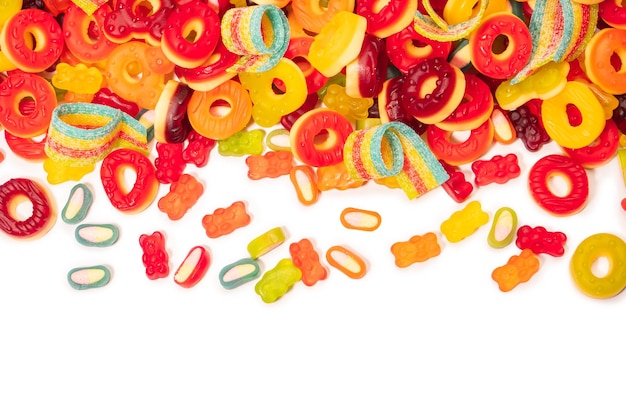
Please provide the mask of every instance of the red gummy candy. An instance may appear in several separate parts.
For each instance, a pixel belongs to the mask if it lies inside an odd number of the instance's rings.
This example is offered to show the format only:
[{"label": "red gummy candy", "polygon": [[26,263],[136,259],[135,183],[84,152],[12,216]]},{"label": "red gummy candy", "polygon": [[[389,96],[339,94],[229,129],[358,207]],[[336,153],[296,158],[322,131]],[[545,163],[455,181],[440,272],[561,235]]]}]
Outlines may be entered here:
[{"label": "red gummy candy", "polygon": [[156,231],[150,235],[142,234],[139,238],[139,242],[142,249],[143,250],[142,261],[145,267],[147,277],[152,280],[167,277],[169,273],[169,258],[165,248],[165,240],[163,235],[160,231]]},{"label": "red gummy candy", "polygon": [[516,246],[522,250],[529,249],[536,254],[544,253],[556,257],[564,256],[564,246],[567,238],[565,234],[561,232],[551,232],[540,226],[534,228],[526,225],[519,228],[517,232]]}]

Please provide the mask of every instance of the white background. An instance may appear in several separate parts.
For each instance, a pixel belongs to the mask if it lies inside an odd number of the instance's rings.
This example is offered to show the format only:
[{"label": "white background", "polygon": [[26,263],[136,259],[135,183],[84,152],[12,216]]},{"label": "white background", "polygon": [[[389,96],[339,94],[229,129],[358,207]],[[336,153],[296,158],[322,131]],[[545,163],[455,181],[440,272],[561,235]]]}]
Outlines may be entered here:
[{"label": "white background", "polygon": [[[440,187],[415,200],[373,182],[354,190],[324,192],[315,206],[301,206],[288,177],[251,181],[243,158],[223,157],[214,149],[206,168],[186,167],[205,185],[204,195],[182,220],[172,221],[153,204],[141,214],[130,215],[114,210],[103,191],[97,169],[82,179],[94,192],[94,203],[84,223],[112,223],[120,227],[120,241],[108,248],[83,248],[74,238],[74,227],[63,222],[60,213],[75,182],[48,186],[41,164],[21,160],[0,140],[5,159],[0,165],[0,184],[16,176],[37,179],[52,192],[59,215],[50,233],[35,241],[19,241],[0,235],[0,416],[62,415],[67,416],[222,416],[264,415],[287,416],[407,416],[472,415],[491,416],[572,415],[625,415],[626,294],[606,300],[591,299],[577,290],[570,277],[569,264],[574,248],[589,235],[607,231],[626,239],[626,214],[619,204],[626,194],[618,159],[589,172],[590,191],[588,206],[577,215],[559,218],[546,213],[534,203],[527,189],[528,170],[539,157],[560,151],[554,143],[532,154],[519,142],[507,146],[496,144],[484,158],[516,152],[520,160],[522,176],[504,185],[493,184],[476,190],[469,201],[479,200],[491,221],[469,238],[451,245],[439,231],[439,224],[466,204],[456,204]],[[254,291],[254,281],[231,291],[221,287],[217,277],[222,267],[247,255],[246,245],[253,238],[278,225],[284,229],[288,241],[261,259],[264,272],[289,255],[289,243],[309,237],[322,257],[331,245],[344,245],[367,259],[368,273],[363,279],[353,280],[327,265],[329,278],[310,288],[300,283],[274,304],[265,304]],[[486,243],[494,212],[504,205],[516,209],[520,225],[540,226],[567,234],[566,254],[559,258],[541,254],[541,269],[531,280],[508,293],[500,292],[490,273],[520,251],[514,245],[495,250]],[[436,258],[402,269],[395,267],[390,245],[430,231],[436,232],[443,252]],[[244,201],[252,218],[250,225],[218,239],[208,239],[200,223],[203,216],[239,200]],[[152,281],[145,276],[138,236],[158,230],[165,233],[171,272],[169,278]],[[201,243],[210,250],[212,263],[204,279],[193,289],[184,289],[173,283],[173,273],[191,248]],[[111,283],[102,288],[78,292],[68,285],[66,275],[71,268],[101,264],[112,269]],[[344,229],[338,216],[346,206],[378,211],[382,217],[381,227],[373,233]],[[469,181],[474,179],[468,165],[463,167]],[[157,200],[170,189],[162,184]]]}]

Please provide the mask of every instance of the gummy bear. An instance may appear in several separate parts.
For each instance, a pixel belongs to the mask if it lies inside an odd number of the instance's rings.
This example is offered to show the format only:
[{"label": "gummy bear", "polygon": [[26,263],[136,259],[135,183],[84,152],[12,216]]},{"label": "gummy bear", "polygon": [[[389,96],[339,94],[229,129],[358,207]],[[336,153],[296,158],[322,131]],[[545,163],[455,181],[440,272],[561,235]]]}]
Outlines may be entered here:
[{"label": "gummy bear", "polygon": [[556,257],[564,256],[564,248],[567,238],[565,234],[561,232],[553,232],[547,231],[543,226],[533,227],[526,225],[524,225],[517,230],[516,244],[519,249],[530,249],[536,254],[544,253]]},{"label": "gummy bear", "polygon": [[487,223],[489,219],[489,215],[481,209],[481,204],[477,201],[472,201],[462,209],[454,213],[440,225],[440,230],[451,243],[459,242],[472,234],[480,227]]},{"label": "gummy bear", "polygon": [[533,252],[529,249],[523,249],[520,255],[512,256],[505,265],[497,268],[492,272],[492,279],[497,282],[500,290],[504,292],[510,291],[519,284],[528,281],[538,270],[540,265],[539,260]]},{"label": "gummy bear", "polygon": [[202,224],[208,237],[215,238],[231,233],[238,228],[248,225],[251,220],[242,201],[238,201],[225,208],[219,208],[215,210],[213,214],[208,214],[203,217]]},{"label": "gummy bear", "polygon": [[263,140],[265,136],[265,131],[260,129],[256,129],[251,131],[245,131],[239,132],[226,139],[218,141],[218,151],[220,155],[229,156],[260,155],[263,151]]},{"label": "gummy bear", "polygon": [[327,271],[319,260],[319,255],[313,246],[309,239],[305,238],[297,242],[292,243],[289,247],[289,251],[294,265],[302,271],[302,281],[305,285],[310,286],[314,285],[319,281],[327,278]]},{"label": "gummy bear", "polygon": [[252,155],[247,157],[245,162],[248,167],[248,177],[253,180],[256,180],[264,178],[276,178],[284,175],[288,175],[294,165],[293,160],[293,155],[287,151],[269,151],[263,155]]},{"label": "gummy bear", "polygon": [[345,90],[345,87],[335,84],[331,84],[327,89],[323,101],[325,106],[342,114],[350,120],[368,119],[368,111],[374,102],[372,98],[355,98],[348,96]]},{"label": "gummy bear", "polygon": [[167,277],[169,273],[169,258],[165,248],[165,239],[163,233],[156,231],[150,235],[142,234],[139,238],[139,242],[143,252],[142,257],[142,261],[145,267],[145,271],[148,278],[152,280]]},{"label": "gummy bear", "polygon": [[182,174],[181,177],[170,185],[170,191],[158,201],[158,206],[159,210],[167,214],[170,220],[180,220],[184,215],[197,201],[204,191],[203,185],[196,180],[196,178],[189,174]]},{"label": "gummy bear", "polygon": [[293,263],[291,259],[286,258],[279,261],[275,267],[265,273],[255,286],[255,291],[265,303],[273,303],[287,293],[291,287],[301,279],[303,273]]},{"label": "gummy bear", "polygon": [[412,264],[418,262],[423,262],[440,254],[441,250],[437,241],[437,237],[434,233],[430,232],[422,236],[416,235],[410,238],[409,241],[403,242],[396,242],[391,247],[391,251],[395,258],[395,263],[397,267],[404,268]]}]

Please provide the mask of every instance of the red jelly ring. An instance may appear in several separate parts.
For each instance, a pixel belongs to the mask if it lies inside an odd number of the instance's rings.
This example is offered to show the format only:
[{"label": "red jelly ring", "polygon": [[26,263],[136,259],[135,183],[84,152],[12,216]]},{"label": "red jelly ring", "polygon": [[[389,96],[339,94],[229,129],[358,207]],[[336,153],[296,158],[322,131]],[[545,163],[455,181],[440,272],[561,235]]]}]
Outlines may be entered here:
[{"label": "red jelly ring", "polygon": [[[220,37],[220,18],[212,8],[197,0],[179,6],[169,15],[161,41],[161,47],[165,55],[174,63],[185,68],[194,68],[204,63],[214,51]],[[189,39],[193,33],[193,38]]]},{"label": "red jelly ring", "polygon": [[[471,35],[469,40],[470,46],[470,58],[473,65],[480,73],[495,79],[507,79],[518,73],[529,62],[532,51],[532,37],[526,23],[512,13],[502,12],[489,15]],[[506,38],[504,50],[498,53],[494,52],[496,42],[503,37]]]},{"label": "red jelly ring", "polygon": [[159,46],[163,35],[167,20],[170,14],[177,6],[174,0],[156,0],[146,2],[150,5],[150,10],[140,6],[135,0],[118,0],[113,11],[106,16],[104,27],[104,33],[110,40],[118,44],[122,44],[135,39],[144,39],[149,45]]},{"label": "red jelly ring", "polygon": [[438,57],[424,61],[410,70],[406,76],[402,88],[402,106],[408,114],[427,124],[433,124],[441,121],[448,117],[461,102],[465,91],[465,76],[459,69],[451,65],[443,58]]},{"label": "red jelly ring", "polygon": [[100,6],[92,15],[88,15],[76,5],[72,4],[65,13],[63,20],[63,31],[65,43],[70,52],[76,56],[81,61],[85,63],[95,63],[105,60],[117,45],[110,41],[102,32],[106,16],[112,11],[111,7],[107,4]]},{"label": "red jelly ring", "polygon": [[[36,74],[17,72],[10,74],[0,85],[0,123],[6,131],[20,137],[34,137],[47,132],[52,117],[52,113],[57,104],[55,92],[51,84],[42,77]],[[21,111],[20,104],[25,101],[32,101],[33,110]]]},{"label": "red jelly ring", "polygon": [[401,73],[406,74],[415,66],[425,60],[438,57],[443,58],[447,58],[450,52],[452,45],[451,41],[442,42],[430,39],[420,34],[415,30],[414,25],[409,25],[399,32],[390,36],[386,40],[386,48],[388,57],[391,62]]},{"label": "red jelly ring", "polygon": [[[589,190],[587,174],[584,168],[577,162],[568,156],[553,154],[555,155],[548,155],[540,159],[534,164],[529,173],[529,186],[531,195],[538,205],[550,213],[554,215],[562,216],[574,214],[582,210],[588,198]],[[549,179],[555,175],[559,175],[565,177],[569,184],[570,191],[564,196],[558,196],[551,191],[548,184]]]},{"label": "red jelly ring", "polygon": [[345,67],[346,81],[346,92],[350,97],[365,98],[374,98],[382,89],[382,85],[386,79],[388,66],[388,58],[386,53],[384,40],[366,33],[364,39],[359,55]]},{"label": "red jelly ring", "polygon": [[614,157],[619,146],[620,133],[615,123],[612,119],[608,119],[602,132],[599,137],[590,144],[584,147],[575,149],[563,147],[567,155],[579,163],[585,168],[594,168],[603,165]]},{"label": "red jelly ring", "polygon": [[5,130],[4,134],[8,146],[15,155],[30,161],[39,161],[44,160],[47,156],[44,149],[45,147],[45,135],[41,141],[32,140],[34,139],[27,137],[21,137],[14,135]]},{"label": "red jelly ring", "polygon": [[175,73],[178,78],[197,91],[208,91],[219,86],[222,83],[232,78],[237,74],[226,70],[236,63],[240,56],[233,53],[226,48],[220,39],[218,44],[212,54],[206,62],[195,68],[183,68],[178,65],[175,69]]},{"label": "red jelly ring", "polygon": [[303,73],[306,81],[308,94],[312,94],[315,93],[324,86],[328,79],[308,62],[307,58],[310,47],[314,39],[313,37],[298,37],[290,39],[288,47],[284,55],[284,57],[292,60],[299,66]]},{"label": "red jelly ring", "polygon": [[[148,157],[135,150],[127,148],[118,148],[111,152],[103,159],[100,172],[100,176],[105,193],[114,207],[123,212],[132,213],[137,213],[143,210],[149,206],[156,196],[159,187],[154,166]],[[127,192],[124,188],[123,175],[126,168],[134,169],[136,176],[136,180],[131,190]]]},{"label": "red jelly ring", "polygon": [[466,87],[463,100],[452,113],[452,114],[442,121],[436,124],[439,128],[450,131],[459,131],[475,129],[484,123],[490,116],[492,112],[494,104],[493,96],[489,87],[486,83],[477,76],[472,74],[465,74],[466,83]]},{"label": "red jelly ring", "polygon": [[464,141],[458,143],[451,140],[452,132],[443,130],[434,125],[429,126],[427,130],[427,140],[429,147],[438,159],[442,160],[450,165],[457,166],[475,161],[487,152],[493,142],[494,134],[494,126],[489,118],[483,124],[469,132],[469,137]]},{"label": "red jelly ring", "polygon": [[[62,54],[64,46],[63,34],[60,25],[51,14],[39,9],[30,8],[21,10],[6,21],[0,35],[0,48],[11,62],[23,71],[34,73],[43,72],[54,64]],[[34,39],[34,50],[29,49],[25,40],[31,37]]]},{"label": "red jelly ring", "polygon": [[404,77],[395,77],[384,81],[382,89],[378,96],[378,101],[379,115],[381,122],[386,123],[396,121],[402,122],[408,125],[420,135],[426,132],[427,125],[406,114],[401,104],[402,85],[404,81]]},{"label": "red jelly ring", "polygon": [[[323,108],[319,108],[310,111],[299,118],[294,124],[290,132],[291,148],[293,153],[302,163],[316,167],[331,166],[343,162],[343,150],[344,144],[349,134],[353,132],[352,124],[341,114],[333,110]],[[315,138],[324,132],[327,132],[328,136],[322,143]]]},{"label": "red jelly ring", "polygon": [[[35,238],[42,235],[53,225],[56,220],[54,206],[45,189],[40,185],[34,181],[26,178],[14,178],[9,180],[0,186],[0,230],[15,238],[24,239]],[[22,219],[15,214],[16,202],[26,197],[32,206],[32,212],[28,218]]]},{"label": "red jelly ring", "polygon": [[[355,13],[366,18],[367,22],[367,33],[380,38],[385,38],[398,32],[412,23],[418,2],[417,0],[388,0],[384,2],[380,2],[375,0],[356,0],[356,6]],[[380,7],[381,3],[385,5]]]},{"label": "red jelly ring", "polygon": [[599,4],[599,8],[598,13],[600,18],[609,25],[615,28],[622,29],[626,29],[626,7],[621,1],[615,0],[604,0]]}]

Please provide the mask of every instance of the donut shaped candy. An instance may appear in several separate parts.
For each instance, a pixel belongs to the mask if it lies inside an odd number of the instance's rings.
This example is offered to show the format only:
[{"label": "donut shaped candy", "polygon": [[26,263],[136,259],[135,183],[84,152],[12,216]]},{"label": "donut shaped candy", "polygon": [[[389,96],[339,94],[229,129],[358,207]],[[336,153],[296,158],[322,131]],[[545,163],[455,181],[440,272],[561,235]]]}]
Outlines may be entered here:
[{"label": "donut shaped candy", "polygon": [[485,154],[491,146],[494,136],[494,127],[489,118],[483,124],[469,132],[469,136],[465,141],[459,142],[451,140],[452,132],[441,129],[435,125],[429,126],[427,130],[427,142],[430,148],[437,158],[451,165],[456,166],[462,165],[476,160]]},{"label": "donut shaped candy", "polygon": [[402,105],[406,112],[423,123],[432,124],[440,122],[447,118],[461,102],[464,96],[466,83],[463,72],[450,64],[443,58],[438,57],[424,61],[415,67],[407,74],[402,87]]},{"label": "donut shaped candy", "polygon": [[220,85],[221,83],[234,77],[236,73],[227,71],[227,69],[234,65],[240,57],[226,48],[220,39],[216,48],[207,61],[195,68],[184,68],[177,65],[174,70],[177,77],[196,91],[208,91]]},{"label": "donut shaped candy", "polygon": [[[584,169],[579,163],[568,157],[563,155],[553,154],[555,155],[548,155],[538,160],[531,169],[529,175],[529,186],[531,195],[538,205],[553,215],[562,216],[571,215],[580,211],[585,205],[587,201],[589,192],[588,180],[587,175]],[[569,185],[569,192],[564,196],[559,196],[552,192],[549,187],[548,182],[551,177],[557,175],[566,178]]]},{"label": "donut shaped candy", "polygon": [[[418,4],[417,0],[393,0],[382,2],[374,0],[357,0],[355,12],[367,19],[367,33],[380,38],[385,38],[398,32],[411,24]],[[380,7],[381,2],[384,6]]]},{"label": "donut shaped candy", "polygon": [[[584,52],[584,65],[586,74],[591,81],[608,93],[618,95],[626,93],[626,29],[606,28],[595,33],[589,42]],[[611,61],[614,57],[619,59],[619,66],[615,67]]]},{"label": "donut shaped candy", "polygon": [[[40,184],[33,180],[25,178],[14,178],[9,180],[0,186],[0,230],[12,237],[18,239],[35,239],[44,235],[54,224],[56,220],[56,212],[53,201],[49,196],[47,191]],[[18,205],[25,201],[31,202],[32,212],[27,218],[22,218],[18,212]]]},{"label": "donut shaped candy", "polygon": [[81,61],[85,63],[93,63],[104,61],[115,48],[116,44],[110,41],[102,32],[104,25],[105,18],[112,10],[108,4],[104,4],[97,9],[92,15],[88,15],[80,8],[76,5],[72,4],[65,13],[63,20],[63,35],[67,49]]},{"label": "donut shaped candy", "polygon": [[[34,137],[46,132],[50,123],[53,111],[57,104],[57,99],[52,85],[42,77],[36,74],[16,72],[10,74],[0,85],[0,123],[8,133],[21,137]],[[31,102],[28,111],[24,109],[21,103]]]},{"label": "donut shaped candy", "polygon": [[134,0],[118,0],[115,4],[114,10],[107,15],[104,24],[104,33],[113,43],[122,44],[128,42],[134,39],[141,39],[152,45],[159,47],[168,17],[177,6],[174,0],[148,0],[142,4]]},{"label": "donut shaped candy", "polygon": [[207,60],[216,48],[220,35],[220,19],[217,13],[209,6],[199,0],[195,0],[179,6],[168,17],[161,41],[161,47],[165,55],[175,64],[185,68],[194,68],[199,66]]},{"label": "donut shaped candy", "polygon": [[[570,274],[576,286],[582,293],[591,297],[603,299],[615,296],[623,291],[626,286],[626,243],[618,236],[608,233],[599,233],[590,236],[583,240],[576,249],[570,261]],[[596,276],[592,269],[593,263],[600,258],[607,258],[609,262],[609,270],[605,276]]]},{"label": "donut shaped candy", "polygon": [[343,150],[346,139],[353,131],[352,124],[341,114],[333,110],[322,108],[317,108],[306,113],[295,122],[290,131],[291,150],[295,157],[305,164],[316,167],[331,166],[343,162]]},{"label": "donut shaped candy", "polygon": [[452,45],[452,41],[438,41],[430,39],[416,31],[413,25],[409,25],[400,31],[390,36],[386,40],[386,50],[390,61],[401,73],[407,74],[411,68],[428,59],[439,57],[446,59],[450,53]]},{"label": "donut shaped candy", "polygon": [[[252,103],[249,93],[239,82],[228,80],[213,89],[205,92],[195,91],[191,96],[186,109],[192,128],[203,136],[219,140],[225,139],[244,129],[249,124],[252,113]],[[224,113],[219,111],[218,104],[222,101],[226,103],[227,111]]]},{"label": "donut shaped candy", "polygon": [[442,121],[436,124],[439,128],[450,131],[461,131],[475,129],[482,125],[490,116],[493,110],[494,102],[489,86],[481,79],[477,76],[472,74],[465,74],[466,86],[464,99],[450,115]]},{"label": "donut shaped candy", "polygon": [[575,149],[563,147],[567,155],[581,164],[585,168],[596,168],[610,161],[616,154],[619,144],[619,139],[620,133],[615,122],[611,119],[608,119],[600,136],[589,145],[581,148]]},{"label": "donut shaped candy", "polygon": [[42,140],[38,141],[28,137],[18,137],[5,130],[4,134],[8,146],[14,154],[27,160],[36,161],[42,161],[47,157],[45,153],[45,136]]},{"label": "donut shaped candy", "polygon": [[158,142],[171,143],[180,143],[184,142],[191,128],[187,115],[187,105],[192,96],[193,90],[184,84],[174,80],[169,80],[166,84],[155,109],[154,137]]},{"label": "donut shaped candy", "polygon": [[384,40],[378,38],[372,35],[366,33],[363,42],[360,53],[354,60],[347,64],[345,69],[346,75],[346,94],[352,97],[359,98],[371,98],[377,96],[381,90],[383,84],[386,79],[388,66],[388,58],[386,53]]},{"label": "donut shaped candy", "polygon": [[[476,70],[489,77],[497,79],[507,79],[518,73],[529,62],[532,51],[532,37],[527,25],[518,17],[511,13],[502,12],[493,14],[484,19],[476,30],[472,32],[469,40],[471,61]],[[496,43],[504,38],[504,50],[496,52],[494,50],[499,47]]]},{"label": "donut shaped candy", "polygon": [[355,0],[329,0],[326,7],[321,7],[319,0],[292,0],[291,5],[295,20],[305,29],[311,32],[319,33],[324,25],[330,21],[337,13],[341,11],[351,12],[354,10]]},{"label": "donut shaped candy", "polygon": [[599,5],[599,17],[605,22],[612,27],[620,29],[626,29],[626,8],[621,1],[615,0],[604,0]]},{"label": "donut shaped candy", "polygon": [[[15,64],[17,68],[25,72],[36,73],[44,71],[53,65],[62,54],[64,44],[62,30],[59,24],[51,14],[39,9],[22,9],[6,21],[0,34],[0,49],[11,62]],[[25,39],[34,38],[34,49],[29,48]]]},{"label": "donut shaped candy", "polygon": [[382,123],[387,123],[393,121],[399,121],[408,125],[416,131],[420,135],[426,132],[427,125],[419,121],[405,112],[401,104],[402,88],[404,77],[395,77],[387,80],[383,83],[383,87],[378,96],[379,117]]},{"label": "donut shaped candy", "polygon": [[313,43],[313,37],[291,37],[287,50],[285,53],[284,57],[293,61],[299,66],[305,76],[308,94],[312,94],[321,89],[328,80],[328,78],[322,74],[309,63],[307,58],[311,44]]},{"label": "donut shaped candy", "polygon": [[[130,214],[141,212],[151,204],[157,195],[159,184],[156,178],[155,169],[148,157],[138,151],[125,148],[119,148],[111,152],[103,159],[100,172],[100,176],[105,193],[114,207],[122,212]],[[126,168],[135,171],[136,179],[131,189],[127,192],[124,182],[124,173]]]}]

